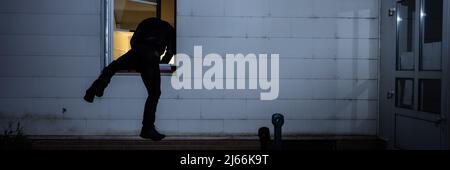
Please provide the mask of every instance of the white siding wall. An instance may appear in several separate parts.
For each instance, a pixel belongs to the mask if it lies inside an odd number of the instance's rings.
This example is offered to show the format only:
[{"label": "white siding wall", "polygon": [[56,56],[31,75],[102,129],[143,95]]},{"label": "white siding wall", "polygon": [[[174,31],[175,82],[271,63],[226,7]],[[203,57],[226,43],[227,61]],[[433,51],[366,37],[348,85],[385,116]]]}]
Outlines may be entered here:
[{"label": "white siding wall", "polygon": [[[275,112],[283,113],[286,119],[283,131],[289,134],[338,134],[376,135],[378,60],[378,0],[177,0],[177,51],[193,56],[193,45],[203,45],[203,54],[212,52],[224,55],[228,53],[280,53],[280,94],[277,101],[259,101],[259,90],[187,90],[177,91],[171,88],[169,77],[162,77],[163,90],[157,114],[157,125],[164,133],[181,135],[190,134],[255,134],[260,126],[272,127],[270,116]],[[11,1],[1,0],[0,5],[0,107],[0,125],[5,128],[10,120],[21,120],[27,134],[44,135],[73,135],[138,134],[146,93],[139,76],[115,76],[103,97],[91,105],[81,100],[85,90],[100,72],[102,55],[101,5],[100,0],[21,0]],[[68,112],[62,113],[64,107]]]}]

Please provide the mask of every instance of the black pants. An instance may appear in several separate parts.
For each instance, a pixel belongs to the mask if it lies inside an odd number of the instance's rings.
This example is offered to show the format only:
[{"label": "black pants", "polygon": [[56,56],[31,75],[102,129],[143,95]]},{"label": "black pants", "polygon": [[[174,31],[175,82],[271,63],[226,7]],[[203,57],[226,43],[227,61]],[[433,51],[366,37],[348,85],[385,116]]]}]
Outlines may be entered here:
[{"label": "black pants", "polygon": [[144,127],[153,127],[155,120],[155,114],[159,98],[161,94],[160,85],[161,79],[160,77],[159,60],[160,62],[159,55],[155,50],[147,48],[135,48],[137,49],[132,49],[118,59],[109,64],[106,68],[104,68],[101,74],[95,82],[99,82],[101,90],[105,89],[109,83],[112,77],[117,71],[122,70],[135,70],[139,72],[144,83],[148,94],[145,104],[144,114],[142,123]]}]

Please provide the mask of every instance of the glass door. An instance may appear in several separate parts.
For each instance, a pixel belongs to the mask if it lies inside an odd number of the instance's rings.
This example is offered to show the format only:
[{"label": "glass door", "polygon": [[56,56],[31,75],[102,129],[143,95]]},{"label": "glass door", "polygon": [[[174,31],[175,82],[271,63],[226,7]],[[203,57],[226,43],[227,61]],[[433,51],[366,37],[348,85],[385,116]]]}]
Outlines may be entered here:
[{"label": "glass door", "polygon": [[[382,133],[387,134],[391,147],[399,149],[441,149],[446,139],[446,132],[448,128],[446,124],[446,97],[447,89],[442,88],[448,86],[448,74],[443,71],[448,69],[448,64],[443,64],[448,58],[447,53],[443,47],[444,40],[448,41],[448,37],[445,39],[445,13],[449,12],[443,7],[449,3],[443,0],[398,0],[393,2],[395,14],[391,17],[395,19],[395,49],[381,46],[381,50],[386,50],[389,52],[382,52],[381,64],[381,68],[388,71],[381,71],[380,111],[388,113],[380,113],[381,116],[380,121],[387,121],[391,123],[386,130],[386,124],[380,123],[380,126],[385,126]],[[389,37],[384,37],[383,30],[389,30],[390,27],[381,25],[382,35],[381,39]],[[382,63],[395,62],[391,68],[389,64]],[[390,54],[389,50],[396,50]]]}]

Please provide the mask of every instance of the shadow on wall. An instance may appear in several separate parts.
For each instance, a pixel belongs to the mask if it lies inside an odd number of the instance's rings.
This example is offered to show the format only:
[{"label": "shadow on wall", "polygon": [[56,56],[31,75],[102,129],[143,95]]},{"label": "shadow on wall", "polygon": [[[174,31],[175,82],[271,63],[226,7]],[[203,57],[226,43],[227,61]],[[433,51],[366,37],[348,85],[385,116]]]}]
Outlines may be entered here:
[{"label": "shadow on wall", "polygon": [[[371,48],[370,40],[367,45],[368,49],[365,49],[360,45],[365,41],[373,39],[377,39],[378,37],[371,37],[372,28],[378,28],[378,22],[369,22],[361,20],[359,16],[365,16],[370,15],[370,9],[365,9],[367,10],[351,11],[341,14],[345,16],[350,16],[351,20],[351,25],[337,25],[338,35],[341,31],[341,33],[351,33],[349,37],[335,37],[339,39],[342,38],[347,38],[351,40],[351,50],[347,51],[342,51],[342,48],[338,48],[338,54],[348,53],[352,56],[348,56],[351,61],[351,67],[342,67],[344,68],[336,67],[335,73],[343,71],[339,69],[352,69],[350,70],[346,70],[343,72],[351,72],[351,77],[352,81],[351,86],[352,91],[343,98],[352,100],[350,117],[349,118],[353,120],[364,119],[370,119],[370,117],[363,117],[365,118],[358,117],[358,104],[355,102],[360,98],[357,98],[365,93],[370,94],[374,94],[378,93],[377,88],[372,88],[369,80],[378,77],[378,68],[374,68],[375,66],[374,64],[370,64],[370,61],[373,60],[378,61],[378,54],[375,59],[363,57],[371,57],[371,52],[375,50],[369,48]],[[357,121],[351,121],[350,129],[358,129],[360,126]],[[369,61],[368,67],[360,67],[361,62],[359,62],[362,58]],[[368,73],[367,77],[360,77],[364,73]],[[376,77],[372,77],[374,69],[376,73]],[[341,107],[337,110],[343,110],[345,106],[341,105]],[[361,68],[365,69],[362,74],[359,72]],[[364,20],[371,20],[376,18],[364,18]],[[336,85],[336,91],[340,90]],[[335,128],[339,128],[338,125],[335,124]],[[339,42],[336,46],[340,46]],[[366,109],[370,110],[370,107]],[[368,113],[372,113],[369,110]]]}]

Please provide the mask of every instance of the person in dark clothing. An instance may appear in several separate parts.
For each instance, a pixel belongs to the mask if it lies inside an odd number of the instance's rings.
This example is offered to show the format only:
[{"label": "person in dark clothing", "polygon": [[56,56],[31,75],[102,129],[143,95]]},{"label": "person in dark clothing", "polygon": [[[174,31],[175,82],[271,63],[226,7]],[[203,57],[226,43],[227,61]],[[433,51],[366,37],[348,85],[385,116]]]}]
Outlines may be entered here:
[{"label": "person in dark clothing", "polygon": [[[148,96],[146,100],[142,124],[143,124],[140,135],[142,138],[151,139],[157,141],[163,139],[166,135],[161,134],[156,130],[154,125],[156,108],[161,94],[160,83],[161,82],[159,64],[162,63],[168,63],[171,59],[174,53],[175,41],[175,30],[168,22],[155,18],[149,18],[144,20],[139,24],[130,41],[131,49],[125,54],[105,67],[102,71],[100,75],[86,91],[84,98],[87,102],[92,103],[94,100],[95,96],[102,97],[104,90],[107,86],[115,73],[120,70],[135,70],[139,72],[147,90]],[[166,52],[162,59],[160,61],[160,57],[164,52],[165,50]]]}]

